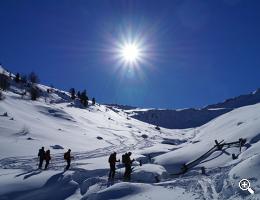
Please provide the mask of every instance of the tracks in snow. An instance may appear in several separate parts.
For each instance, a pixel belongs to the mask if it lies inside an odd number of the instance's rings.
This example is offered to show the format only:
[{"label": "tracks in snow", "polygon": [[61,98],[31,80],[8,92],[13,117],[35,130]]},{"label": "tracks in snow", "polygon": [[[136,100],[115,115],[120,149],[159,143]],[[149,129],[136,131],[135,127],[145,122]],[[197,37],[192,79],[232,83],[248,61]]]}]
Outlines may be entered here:
[{"label": "tracks in snow", "polygon": [[[143,141],[139,141],[134,145],[127,145],[123,142],[124,141],[120,142],[120,146],[116,145],[112,145],[104,148],[99,148],[91,151],[81,152],[73,152],[72,154],[74,157],[75,161],[77,161],[100,157],[107,156],[113,152],[115,151],[119,153],[125,153],[125,152],[134,150],[137,148],[143,148],[148,147],[152,145],[151,143],[143,139]],[[5,169],[22,169],[28,171],[35,169],[38,165],[38,158],[36,157],[23,156],[19,157],[10,157],[4,158],[0,160],[0,168]],[[50,163],[50,166],[52,169],[59,170],[64,168],[65,162],[63,157],[63,153],[58,153],[60,154],[54,154],[52,155],[52,159]],[[81,165],[74,162],[72,162],[72,166],[79,165]]]}]

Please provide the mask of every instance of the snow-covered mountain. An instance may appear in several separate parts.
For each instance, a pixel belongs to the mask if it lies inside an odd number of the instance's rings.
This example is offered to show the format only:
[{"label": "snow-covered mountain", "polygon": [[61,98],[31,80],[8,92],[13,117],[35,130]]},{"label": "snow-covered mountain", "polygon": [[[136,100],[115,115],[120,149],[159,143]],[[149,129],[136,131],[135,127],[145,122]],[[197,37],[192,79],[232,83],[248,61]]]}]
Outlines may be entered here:
[{"label": "snow-covered mountain", "polygon": [[130,116],[141,121],[166,128],[173,129],[179,129],[192,128],[200,126],[221,115],[230,111],[231,109],[222,108],[220,109],[197,109],[192,108],[188,109],[175,110],[153,109],[140,109],[129,110],[125,111],[128,112]]},{"label": "snow-covered mountain", "polygon": [[195,108],[173,110],[167,109],[147,109],[133,108],[126,106],[116,105],[110,104],[111,108],[123,110],[127,113],[132,117],[141,121],[166,128],[173,129],[179,129],[192,128],[200,126],[225,113],[229,112],[235,108],[238,108],[243,106],[252,105],[260,102],[260,89],[257,90],[249,94],[240,96],[226,100],[224,102],[206,106],[206,107],[199,109],[193,109]]},{"label": "snow-covered mountain", "polygon": [[223,102],[207,106],[206,108],[208,109],[221,108],[226,108],[231,109],[238,108],[243,106],[252,105],[260,102],[260,88],[257,89],[257,90],[251,93],[245,95],[241,95],[237,97],[228,99]]},{"label": "snow-covered mountain", "polygon": [[[235,109],[214,119],[200,127],[187,129],[169,129],[160,127],[159,131],[155,126],[130,117],[132,110],[128,112],[111,105],[103,105],[97,104],[84,108],[77,99],[71,100],[70,95],[64,91],[38,84],[41,91],[41,97],[36,101],[30,100],[29,94],[23,95],[25,87],[11,80],[11,86],[9,90],[1,92],[5,98],[0,101],[0,200],[12,199],[19,200],[61,200],[65,199],[72,200],[84,199],[93,200],[122,199],[138,200],[151,199],[220,199],[260,199],[259,155],[260,147],[260,103]],[[135,159],[131,182],[124,182],[122,178],[124,171],[123,164],[118,162],[115,182],[107,181],[107,176],[109,168],[108,157],[115,150],[118,154],[119,159],[124,152],[132,151]],[[52,159],[48,170],[37,170],[37,153],[41,146],[51,150]],[[219,151],[216,147],[202,157],[200,157],[215,145],[215,140],[226,143],[239,141],[239,137],[245,139],[245,144],[241,147],[241,152],[238,144],[224,145]],[[71,169],[64,172],[65,162],[62,155],[68,148],[72,149],[73,160]],[[239,189],[238,183],[243,177],[250,180],[254,195]],[[185,170],[183,166],[187,166],[187,173],[181,174]],[[201,166],[205,170],[205,174],[201,174]],[[139,160],[144,164],[139,167]]]}]

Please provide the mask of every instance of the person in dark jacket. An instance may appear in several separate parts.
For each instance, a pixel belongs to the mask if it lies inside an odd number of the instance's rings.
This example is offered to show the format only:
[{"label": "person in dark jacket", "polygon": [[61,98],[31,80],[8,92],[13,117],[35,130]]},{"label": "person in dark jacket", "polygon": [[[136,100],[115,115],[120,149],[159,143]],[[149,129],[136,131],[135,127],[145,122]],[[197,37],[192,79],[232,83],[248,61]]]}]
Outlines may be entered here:
[{"label": "person in dark jacket", "polygon": [[132,167],[131,169],[132,164],[135,160],[133,159],[132,161],[130,157],[132,154],[133,153],[129,152],[125,154],[124,155],[124,161],[123,161],[125,165],[125,169],[124,178],[126,181],[130,181],[131,177]]},{"label": "person in dark jacket", "polygon": [[68,170],[70,167],[72,157],[73,158],[70,153],[71,153],[71,149],[70,149],[65,153],[64,154],[64,158],[67,162],[67,166],[66,166],[65,170]]},{"label": "person in dark jacket", "polygon": [[50,152],[50,150],[47,150],[45,154],[45,160],[46,162],[45,166],[45,170],[46,170],[48,166],[51,159]]},{"label": "person in dark jacket", "polygon": [[110,178],[114,179],[115,173],[116,166],[115,168],[116,162],[120,162],[120,160],[117,160],[116,157],[116,152],[115,152],[113,153],[109,156],[109,157],[108,161],[110,165],[109,179],[112,179]]},{"label": "person in dark jacket", "polygon": [[44,148],[43,146],[40,150],[39,148],[38,156],[39,160],[39,164],[38,168],[41,169],[42,168],[43,160],[44,162],[45,152]]}]

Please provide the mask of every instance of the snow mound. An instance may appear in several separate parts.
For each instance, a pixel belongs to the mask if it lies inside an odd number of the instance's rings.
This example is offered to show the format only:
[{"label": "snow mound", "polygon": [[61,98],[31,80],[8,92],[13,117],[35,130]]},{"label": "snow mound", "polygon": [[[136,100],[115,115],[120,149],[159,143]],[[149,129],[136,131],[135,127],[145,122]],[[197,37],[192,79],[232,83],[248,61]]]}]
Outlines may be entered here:
[{"label": "snow mound", "polygon": [[250,180],[252,188],[258,186],[260,186],[260,173],[258,173],[260,168],[260,155],[255,155],[239,163],[234,167],[233,167],[229,173],[229,176],[233,183],[235,184],[242,179],[245,178],[249,180]]},{"label": "snow mound", "polygon": [[[40,171],[31,171],[33,172],[19,174],[17,179],[19,180],[20,184],[16,183],[15,192],[6,193],[2,195],[0,194],[0,199],[9,199],[26,200],[31,199],[44,200],[49,199],[51,200],[64,199],[68,197],[74,193],[78,187],[77,183],[73,181],[70,174],[66,174],[60,173],[53,174],[53,172],[43,173]],[[25,175],[22,179],[19,177]],[[12,183],[12,187],[14,187],[14,183]],[[6,191],[8,189],[5,189],[5,193]],[[44,183],[42,182],[47,181]],[[1,186],[1,181],[0,184]]]},{"label": "snow mound", "polygon": [[81,188],[81,194],[85,194],[89,189],[90,187],[100,182],[105,182],[105,180],[103,180],[100,178],[95,177],[93,178],[89,178],[84,181],[83,182],[81,185],[80,190]]},{"label": "snow mound", "polygon": [[134,183],[118,183],[108,188],[98,192],[95,194],[86,195],[81,199],[84,200],[102,200],[115,199],[119,199],[130,195],[137,194],[144,191],[145,189],[146,188],[142,185],[144,184]]},{"label": "snow mound", "polygon": [[132,179],[132,181],[138,182],[149,183],[153,183],[158,182],[162,179],[166,178],[167,177],[167,173],[164,167],[160,166],[161,165],[150,164],[146,164],[141,166],[133,168]]},{"label": "snow mound", "polygon": [[179,199],[177,200],[198,199],[199,199],[198,195],[180,188],[172,188],[168,187],[168,188],[160,186],[155,186],[150,184],[136,183],[117,183],[110,187],[99,191],[96,193],[91,193],[86,195],[81,199],[84,200],[107,200],[111,199],[132,200],[145,200],[143,199],[156,200],[161,199],[166,200]]}]

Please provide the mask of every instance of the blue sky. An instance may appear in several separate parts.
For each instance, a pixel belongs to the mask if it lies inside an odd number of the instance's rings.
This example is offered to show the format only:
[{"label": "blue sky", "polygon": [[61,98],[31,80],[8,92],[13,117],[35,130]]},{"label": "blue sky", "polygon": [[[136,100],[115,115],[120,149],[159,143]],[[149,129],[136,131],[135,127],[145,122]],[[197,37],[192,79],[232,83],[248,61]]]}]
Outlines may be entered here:
[{"label": "blue sky", "polygon": [[[218,102],[230,97],[253,91],[260,86],[260,11],[260,1],[256,0],[188,0],[142,0],[132,1],[78,0],[74,1],[48,0],[43,1],[27,0],[0,0],[0,63],[13,72],[28,73],[33,71],[38,74],[42,83],[48,85],[52,84],[56,87],[67,90],[72,87],[82,90],[86,88],[90,97],[96,97],[98,102],[125,104],[143,107],[172,108],[199,107],[209,104]],[[145,49],[143,58],[139,65],[133,67],[123,64],[117,60],[114,52],[118,43],[124,40],[125,37],[143,41],[140,48]]]}]

